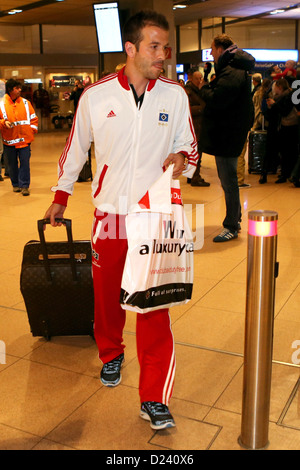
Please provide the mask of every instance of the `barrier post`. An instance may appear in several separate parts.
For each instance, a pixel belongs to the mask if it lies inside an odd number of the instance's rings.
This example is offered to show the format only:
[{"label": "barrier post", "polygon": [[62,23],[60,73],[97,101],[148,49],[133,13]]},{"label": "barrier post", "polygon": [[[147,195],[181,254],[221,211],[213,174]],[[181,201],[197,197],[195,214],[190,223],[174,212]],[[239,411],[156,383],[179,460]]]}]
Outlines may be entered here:
[{"label": "barrier post", "polygon": [[256,450],[266,448],[268,444],[271,385],[273,346],[274,309],[275,295],[275,279],[278,273],[278,264],[276,260],[277,252],[277,233],[278,213],[271,211],[250,211],[248,217],[248,250],[247,273],[246,317],[245,326],[244,369],[243,396],[241,434],[238,441],[243,448]]}]

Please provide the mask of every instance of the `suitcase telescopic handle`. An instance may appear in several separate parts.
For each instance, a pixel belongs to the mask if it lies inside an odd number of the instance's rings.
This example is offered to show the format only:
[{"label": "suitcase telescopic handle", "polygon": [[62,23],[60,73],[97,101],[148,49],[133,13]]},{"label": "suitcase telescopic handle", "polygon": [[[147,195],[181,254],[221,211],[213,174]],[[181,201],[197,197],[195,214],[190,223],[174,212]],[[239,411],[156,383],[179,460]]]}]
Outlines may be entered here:
[{"label": "suitcase telescopic handle", "polygon": [[[56,218],[55,221],[57,222],[61,222],[66,228],[68,244],[69,254],[70,254],[71,268],[74,282],[78,280],[76,269],[75,256],[72,233],[72,223],[70,219],[60,218]],[[42,219],[38,221],[38,231],[40,239],[43,256],[44,263],[47,275],[48,280],[51,281],[52,279],[50,264],[48,255],[48,251],[44,233],[44,225],[51,224],[50,219]]]}]

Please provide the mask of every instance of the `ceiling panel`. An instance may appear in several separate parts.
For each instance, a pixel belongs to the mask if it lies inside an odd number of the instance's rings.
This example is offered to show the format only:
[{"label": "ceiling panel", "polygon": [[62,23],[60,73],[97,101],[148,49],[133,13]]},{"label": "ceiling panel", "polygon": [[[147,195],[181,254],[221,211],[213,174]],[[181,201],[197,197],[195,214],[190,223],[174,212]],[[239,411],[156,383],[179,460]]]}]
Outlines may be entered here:
[{"label": "ceiling panel", "polygon": [[[284,0],[274,0],[270,1],[254,0],[208,0],[208,1],[194,5],[192,5],[185,9],[175,11],[175,20],[176,24],[181,24],[190,20],[195,20],[196,18],[215,17],[246,17],[254,15],[257,15],[277,9],[284,8],[295,4]],[[268,17],[279,18],[300,19],[300,9],[295,9],[280,15],[272,15]]]},{"label": "ceiling panel", "polygon": [[[26,11],[15,15],[11,15],[3,17],[0,17],[0,22],[16,24],[63,24],[86,25],[94,24],[94,20],[92,6],[95,1],[85,1],[83,7],[83,2],[79,0],[66,0],[63,2],[59,2]],[[10,2],[1,2],[1,10],[20,8],[24,5],[27,5],[34,2],[31,0],[24,2],[24,0],[19,0],[18,3],[10,1]],[[9,3],[9,6],[4,4]]]},{"label": "ceiling panel", "polygon": [[[259,14],[284,7],[288,7],[291,4],[286,0],[274,0],[270,1],[254,0],[208,0],[194,4],[194,0],[190,0],[191,5],[183,10],[176,10],[174,13],[176,24],[183,24],[200,18],[211,17],[245,17]],[[96,0],[64,0],[53,4],[39,7],[14,15],[0,17],[0,23],[23,24],[63,24],[86,25],[94,24],[92,5]],[[34,3],[38,3],[38,0],[5,0],[0,3],[0,11],[17,8]],[[277,18],[300,19],[300,8],[275,16]],[[136,4],[135,0],[119,0],[120,6],[125,9]],[[189,3],[189,0],[181,0],[184,3]],[[174,1],[177,4],[179,0]]]}]

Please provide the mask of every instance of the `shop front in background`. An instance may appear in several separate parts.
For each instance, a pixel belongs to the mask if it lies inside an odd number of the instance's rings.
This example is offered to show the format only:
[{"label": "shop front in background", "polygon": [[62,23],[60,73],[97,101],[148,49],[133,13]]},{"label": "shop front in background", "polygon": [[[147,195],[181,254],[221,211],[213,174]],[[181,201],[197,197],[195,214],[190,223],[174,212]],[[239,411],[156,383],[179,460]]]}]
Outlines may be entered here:
[{"label": "shop front in background", "polygon": [[49,112],[50,110],[49,122],[50,128],[57,130],[62,129],[71,128],[75,110],[74,101],[70,99],[76,83],[79,81],[85,87],[94,82],[95,73],[91,70],[82,72],[73,71],[67,72],[52,72],[47,71],[45,80],[48,85],[49,101]]},{"label": "shop front in background", "polygon": [[0,80],[6,81],[10,78],[17,80],[22,84],[22,96],[31,102],[39,119],[39,132],[67,130],[71,128],[74,115],[74,102],[70,99],[76,80],[82,81],[84,87],[94,82],[96,75],[96,70],[92,69],[85,70],[77,69],[58,70],[37,68],[38,67],[10,67],[0,66]]}]

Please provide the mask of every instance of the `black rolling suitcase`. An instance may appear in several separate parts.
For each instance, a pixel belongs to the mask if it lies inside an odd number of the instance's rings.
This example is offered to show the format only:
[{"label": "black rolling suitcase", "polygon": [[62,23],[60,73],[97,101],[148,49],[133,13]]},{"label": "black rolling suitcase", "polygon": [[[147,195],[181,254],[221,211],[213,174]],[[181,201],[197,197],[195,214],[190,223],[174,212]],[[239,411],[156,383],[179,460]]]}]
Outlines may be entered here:
[{"label": "black rolling suitcase", "polygon": [[[93,178],[92,171],[91,151],[91,147],[88,152],[88,157],[78,177],[77,182],[83,182],[92,181]],[[66,142],[68,139],[67,137]]]},{"label": "black rolling suitcase", "polygon": [[49,220],[38,220],[39,241],[30,241],[24,247],[20,281],[21,292],[24,299],[31,331],[33,336],[42,336],[49,339],[53,336],[78,335],[93,335],[94,304],[91,265],[91,246],[90,241],[73,241],[71,219],[61,219],[67,230],[67,241],[51,242],[46,242],[43,227],[45,223],[50,224]]},{"label": "black rolling suitcase", "polygon": [[87,181],[92,180],[92,171],[91,156],[91,152],[89,149],[89,153],[88,158],[83,167],[78,177],[78,182],[83,182]]},{"label": "black rolling suitcase", "polygon": [[263,161],[265,157],[266,149],[267,131],[251,131],[249,134],[248,162],[248,171],[250,175],[252,173],[261,174],[263,166]]},{"label": "black rolling suitcase", "polygon": [[264,121],[263,123],[263,129],[256,131],[251,131],[249,134],[248,157],[248,170],[249,174],[253,173],[257,174],[261,174],[263,167],[263,162],[265,157],[266,151],[267,133],[264,129]]}]

